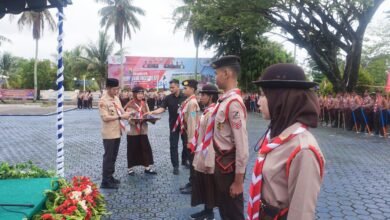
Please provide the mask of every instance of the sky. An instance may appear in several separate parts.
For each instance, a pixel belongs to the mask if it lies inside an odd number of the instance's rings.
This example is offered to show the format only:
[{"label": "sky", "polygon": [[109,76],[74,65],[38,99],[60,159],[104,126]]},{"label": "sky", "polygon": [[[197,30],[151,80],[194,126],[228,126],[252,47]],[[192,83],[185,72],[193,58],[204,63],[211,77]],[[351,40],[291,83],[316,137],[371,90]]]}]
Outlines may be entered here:
[{"label": "sky", "polygon": [[[182,0],[133,0],[133,4],[144,9],[147,15],[138,17],[141,23],[141,29],[132,34],[132,39],[126,39],[124,43],[126,49],[126,55],[141,56],[187,57],[195,57],[195,48],[192,39],[184,39],[184,31],[173,32],[174,23],[172,19],[172,13],[174,9],[182,4]],[[97,11],[105,5],[96,2],[95,0],[73,0],[73,4],[64,9],[66,19],[64,23],[64,50],[69,50],[80,44],[86,44],[90,42],[96,42],[100,28],[100,18]],[[16,23],[18,16],[17,14],[12,21],[6,16],[0,20],[0,34],[12,40],[12,43],[5,43],[1,45],[0,52],[9,51],[15,56],[30,58],[34,57],[35,51],[35,43],[32,37],[32,32],[30,28],[26,27],[20,32]],[[39,42],[39,59],[52,59],[56,53],[57,43],[57,33],[53,33],[46,29],[43,36]],[[386,0],[377,11],[372,23],[378,23],[384,16],[384,11],[390,9],[390,0]],[[286,50],[293,54],[294,45],[276,36],[270,35],[270,39],[280,42],[285,46]],[[213,50],[206,50],[200,47],[199,57],[211,57],[215,54]],[[307,56],[305,51],[297,48],[297,59],[302,60]],[[113,29],[110,29],[108,33],[114,39]],[[55,16],[56,10],[51,8],[52,15]]]}]

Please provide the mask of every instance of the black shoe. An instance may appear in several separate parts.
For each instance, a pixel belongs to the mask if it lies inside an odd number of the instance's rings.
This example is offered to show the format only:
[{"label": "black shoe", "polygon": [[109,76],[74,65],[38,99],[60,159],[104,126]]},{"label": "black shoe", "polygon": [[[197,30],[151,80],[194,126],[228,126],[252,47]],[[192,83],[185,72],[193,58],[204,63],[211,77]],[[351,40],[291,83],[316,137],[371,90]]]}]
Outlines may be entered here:
[{"label": "black shoe", "polygon": [[181,190],[180,191],[181,194],[191,194],[192,192],[192,187],[191,186],[186,188],[185,188]]},{"label": "black shoe", "polygon": [[191,220],[214,220],[214,214],[211,210],[211,212],[205,211],[207,210],[203,210],[197,213],[191,214],[190,217]]},{"label": "black shoe", "polygon": [[179,188],[181,190],[183,190],[184,189],[192,186],[191,183],[187,183],[187,184]]},{"label": "black shoe", "polygon": [[179,175],[179,168],[175,167],[173,170],[173,174],[175,175]]},{"label": "black shoe", "polygon": [[104,181],[106,182],[102,182],[100,188],[109,189],[118,189],[118,185],[111,181]]},{"label": "black shoe", "polygon": [[113,177],[112,176],[111,181],[116,184],[120,184],[121,183],[120,180],[117,179]]},{"label": "black shoe", "polygon": [[146,169],[144,170],[145,174],[155,175],[158,173],[152,169]]}]

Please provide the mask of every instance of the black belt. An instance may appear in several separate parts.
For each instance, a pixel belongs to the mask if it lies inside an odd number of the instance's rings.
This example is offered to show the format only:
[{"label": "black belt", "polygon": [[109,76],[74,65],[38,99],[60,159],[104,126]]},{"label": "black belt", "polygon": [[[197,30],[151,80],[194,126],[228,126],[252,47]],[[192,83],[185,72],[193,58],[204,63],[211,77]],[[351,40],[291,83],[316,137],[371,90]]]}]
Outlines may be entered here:
[{"label": "black belt", "polygon": [[[278,208],[270,205],[263,201],[262,200],[260,214],[260,219],[265,220],[273,220],[283,209]],[[278,220],[287,220],[287,216],[288,212],[286,214],[278,218]]]}]

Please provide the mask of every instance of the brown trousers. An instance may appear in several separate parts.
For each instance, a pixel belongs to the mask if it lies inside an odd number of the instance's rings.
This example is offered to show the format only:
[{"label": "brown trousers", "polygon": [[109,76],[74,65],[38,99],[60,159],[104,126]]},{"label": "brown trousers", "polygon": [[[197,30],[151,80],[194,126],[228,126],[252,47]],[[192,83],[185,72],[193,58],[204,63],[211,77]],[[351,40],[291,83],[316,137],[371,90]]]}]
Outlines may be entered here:
[{"label": "brown trousers", "polygon": [[243,193],[233,199],[230,195],[230,187],[234,180],[235,176],[235,172],[231,172],[226,174],[220,172],[218,165],[216,164],[214,177],[216,189],[216,202],[219,209],[221,220],[244,220],[244,204]]}]

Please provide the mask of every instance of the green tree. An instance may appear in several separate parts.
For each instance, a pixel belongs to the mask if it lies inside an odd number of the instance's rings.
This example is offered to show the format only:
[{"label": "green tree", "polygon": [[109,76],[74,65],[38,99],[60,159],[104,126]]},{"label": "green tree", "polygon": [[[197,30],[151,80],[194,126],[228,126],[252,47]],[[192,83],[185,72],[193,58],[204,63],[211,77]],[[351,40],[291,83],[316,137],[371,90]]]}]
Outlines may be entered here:
[{"label": "green tree", "polygon": [[126,38],[126,35],[130,40],[132,31],[134,32],[138,29],[140,29],[140,23],[136,16],[137,15],[145,15],[144,10],[138,7],[134,6],[132,0],[95,0],[98,2],[103,2],[109,5],[104,7],[98,12],[101,17],[101,26],[105,27],[106,33],[109,28],[113,26],[114,28],[115,41],[120,45],[121,55],[121,73],[120,77],[121,87],[123,86],[122,82],[123,76],[123,42]]},{"label": "green tree", "polygon": [[[34,83],[31,79],[34,74],[35,59],[26,60],[28,59],[17,59],[16,64],[16,69],[12,72],[10,76],[9,83],[12,88],[19,89],[29,89],[34,88]],[[44,90],[51,89],[56,89],[56,65],[49,60],[45,60],[41,61],[38,61],[37,66],[38,74],[38,79],[40,82],[40,89]]]},{"label": "green tree", "polygon": [[82,55],[83,50],[82,46],[78,46],[73,49],[69,51],[64,51],[63,56],[63,61],[66,65],[66,67],[64,70],[64,84],[65,90],[73,90],[77,88],[74,78],[79,79],[80,79],[89,72],[87,72],[88,62],[84,59],[79,59]]},{"label": "green tree", "polygon": [[45,10],[41,12],[29,11],[23,12],[21,16],[18,21],[19,28],[21,29],[25,26],[32,27],[33,40],[34,38],[35,40],[35,54],[34,75],[33,74],[34,81],[34,102],[37,98],[38,86],[37,76],[38,58],[38,42],[42,35],[44,30],[45,24],[47,24],[50,30],[54,31],[56,28],[56,23],[53,18],[49,10]]},{"label": "green tree", "polygon": [[100,32],[97,44],[92,42],[82,48],[85,52],[85,55],[80,56],[80,58],[83,62],[87,64],[87,71],[91,74],[89,75],[96,78],[98,82],[99,88],[101,90],[103,89],[104,83],[108,75],[108,63],[107,61],[109,56],[113,53],[114,47],[114,42],[109,39],[108,35],[104,32]]},{"label": "green tree", "polygon": [[203,30],[195,25],[196,15],[194,12],[196,12],[193,8],[196,2],[196,0],[183,0],[184,4],[184,5],[178,7],[174,10],[173,15],[173,20],[175,21],[174,32],[175,32],[180,29],[184,29],[185,31],[185,38],[190,38],[191,35],[193,38],[196,49],[196,53],[195,57],[196,61],[194,73],[195,73],[195,79],[197,79],[198,69],[198,57],[199,47],[203,41],[204,39],[204,34],[205,36],[204,30]]},{"label": "green tree", "polygon": [[9,87],[8,83],[8,79],[12,70],[14,62],[14,59],[10,52],[5,52],[2,54],[0,54],[0,75],[5,78],[5,84],[7,89]]},{"label": "green tree", "polygon": [[[336,91],[350,91],[355,87],[358,80],[358,75],[363,42],[363,37],[367,26],[375,12],[384,0],[351,0],[345,1],[321,0],[274,0],[270,1],[256,0],[249,0],[238,10],[245,11],[250,11],[264,17],[277,26],[281,28],[289,34],[288,39],[292,42],[307,50],[311,57],[333,85]],[[337,56],[341,50],[347,55],[344,58],[346,64],[344,69],[340,71]]]}]

